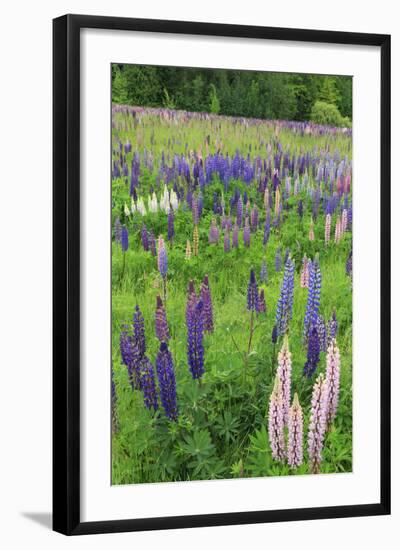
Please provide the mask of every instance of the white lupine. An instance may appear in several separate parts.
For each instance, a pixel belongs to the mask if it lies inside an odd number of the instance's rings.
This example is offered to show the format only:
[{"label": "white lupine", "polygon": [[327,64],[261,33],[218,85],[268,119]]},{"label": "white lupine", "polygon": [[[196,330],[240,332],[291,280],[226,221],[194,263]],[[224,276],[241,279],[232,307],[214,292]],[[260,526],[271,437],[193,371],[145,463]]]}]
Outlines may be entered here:
[{"label": "white lupine", "polygon": [[139,197],[141,198],[138,198],[137,204],[136,206],[137,210],[142,216],[146,215],[146,209],[144,203],[143,198]]},{"label": "white lupine", "polygon": [[136,205],[134,201],[133,196],[131,199],[131,211],[133,214],[136,210]]},{"label": "white lupine", "polygon": [[124,210],[125,216],[129,217],[131,213],[129,208],[125,202],[124,206]]},{"label": "white lupine", "polygon": [[176,192],[173,190],[171,190],[170,197],[170,203],[171,205],[174,210],[177,210],[179,205],[178,200],[178,198]]}]

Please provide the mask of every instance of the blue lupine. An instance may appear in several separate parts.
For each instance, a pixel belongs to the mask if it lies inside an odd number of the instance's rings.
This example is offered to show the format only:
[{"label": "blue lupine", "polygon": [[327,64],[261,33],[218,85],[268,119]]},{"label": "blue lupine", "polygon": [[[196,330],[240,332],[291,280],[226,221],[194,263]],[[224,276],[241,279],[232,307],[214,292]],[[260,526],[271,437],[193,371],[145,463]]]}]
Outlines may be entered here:
[{"label": "blue lupine", "polygon": [[209,283],[208,275],[205,275],[201,284],[200,293],[200,298],[203,303],[203,330],[211,333],[214,329],[213,312],[211,293]]},{"label": "blue lupine", "polygon": [[283,278],[280,295],[277,305],[276,318],[276,323],[278,335],[281,336],[287,332],[290,320],[292,319],[293,304],[294,286],[294,261],[289,256],[285,265]]},{"label": "blue lupine", "polygon": [[134,314],[133,319],[133,324],[134,342],[138,349],[141,358],[145,354],[146,350],[145,328],[144,323],[144,318],[142,313],[138,305],[136,305]]},{"label": "blue lupine", "polygon": [[121,247],[123,252],[125,252],[127,251],[129,246],[129,242],[128,231],[125,225],[123,225],[121,229]]},{"label": "blue lupine", "polygon": [[132,389],[141,389],[140,367],[140,363],[142,356],[140,349],[135,340],[136,340],[134,336],[128,332],[128,327],[125,325],[122,329],[120,336],[120,350],[122,361],[127,367],[129,381],[131,385]]},{"label": "blue lupine", "polygon": [[156,388],[154,374],[154,369],[152,364],[150,360],[145,356],[143,356],[140,363],[141,388],[143,392],[144,404],[147,409],[152,409],[157,410],[158,406]]},{"label": "blue lupine", "polygon": [[165,279],[165,278],[167,274],[168,265],[167,254],[164,240],[162,236],[160,235],[158,240],[157,255],[157,259],[158,269],[162,277]]},{"label": "blue lupine", "polygon": [[204,372],[204,357],[203,334],[203,303],[201,298],[194,307],[187,307],[187,345],[188,363],[193,379],[200,379]]},{"label": "blue lupine", "polygon": [[304,217],[303,216],[303,201],[300,199],[298,202],[297,208],[297,212],[300,218]]},{"label": "blue lupine", "polygon": [[309,276],[308,295],[304,323],[303,337],[305,341],[307,340],[309,331],[312,326],[316,326],[319,312],[321,285],[321,273],[319,263],[317,259],[309,263]]},{"label": "blue lupine", "polygon": [[156,361],[156,366],[159,383],[161,402],[166,414],[167,418],[172,421],[176,421],[178,417],[178,412],[176,394],[176,383],[172,356],[165,341],[160,346]]},{"label": "blue lupine", "polygon": [[256,280],[255,273],[253,269],[251,269],[247,292],[247,309],[249,310],[258,311],[258,300],[259,302],[258,288]]},{"label": "blue lupine", "polygon": [[307,359],[305,363],[303,371],[305,376],[309,378],[313,375],[317,367],[320,360],[320,344],[317,327],[314,324],[310,329],[309,333],[308,342]]}]

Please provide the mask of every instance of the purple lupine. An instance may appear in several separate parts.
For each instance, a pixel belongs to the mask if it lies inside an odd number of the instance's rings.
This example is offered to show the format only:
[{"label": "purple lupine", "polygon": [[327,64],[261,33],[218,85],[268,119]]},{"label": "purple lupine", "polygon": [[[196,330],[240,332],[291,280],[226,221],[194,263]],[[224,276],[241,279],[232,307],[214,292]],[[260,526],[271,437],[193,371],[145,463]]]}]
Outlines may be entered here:
[{"label": "purple lupine", "polygon": [[250,311],[257,311],[259,306],[258,301],[259,301],[258,290],[255,274],[254,270],[251,268],[247,292],[247,309]]},{"label": "purple lupine", "polygon": [[326,427],[326,384],[323,376],[321,373],[314,384],[311,403],[311,410],[308,435],[308,453],[310,469],[311,473],[316,474],[320,473],[320,467],[322,460],[322,453]]},{"label": "purple lupine", "polygon": [[194,309],[197,303],[198,299],[196,293],[194,284],[193,280],[190,280],[188,284],[187,296],[186,311],[186,322],[188,323]]},{"label": "purple lupine", "polygon": [[294,267],[295,269],[294,261],[289,257],[285,265],[284,273],[282,282],[280,295],[278,300],[276,314],[276,324],[279,337],[283,335],[287,332],[289,324],[292,318],[294,289]]},{"label": "purple lupine", "polygon": [[128,373],[128,378],[132,388],[133,389],[137,388],[140,377],[140,371],[139,369],[140,365],[138,361],[139,355],[135,349],[134,351],[134,344],[133,337],[128,332],[128,327],[125,325],[122,329],[120,335],[120,350],[122,361],[126,366]]},{"label": "purple lupine", "polygon": [[297,212],[300,218],[304,217],[303,216],[303,201],[300,199],[298,202],[297,208]]},{"label": "purple lupine", "polygon": [[230,234],[229,230],[225,230],[224,237],[224,252],[226,253],[230,252]]},{"label": "purple lupine", "polygon": [[203,334],[203,303],[201,298],[194,307],[187,308],[188,315],[187,316],[187,347],[188,363],[193,379],[200,379],[204,372],[204,357]]},{"label": "purple lupine", "polygon": [[120,221],[119,217],[117,217],[115,221],[114,228],[114,237],[116,242],[121,242],[122,230],[121,222]]},{"label": "purple lupine", "polygon": [[168,268],[167,251],[166,252],[165,242],[161,234],[158,239],[157,254],[157,263],[158,269],[163,279],[166,277]]},{"label": "purple lupine", "polygon": [[259,293],[257,313],[265,313],[266,311],[266,306],[264,289],[261,289]]},{"label": "purple lupine", "polygon": [[176,394],[176,383],[172,356],[169,350],[166,342],[161,342],[156,361],[156,366],[159,383],[161,402],[168,420],[176,421],[178,417],[178,412]]},{"label": "purple lupine", "polygon": [[149,248],[153,256],[156,256],[157,254],[156,241],[154,235],[152,231],[150,231],[149,230],[148,235]]},{"label": "purple lupine", "polygon": [[112,420],[112,433],[116,433],[119,429],[119,425],[117,411],[117,397],[115,384],[114,379],[114,371],[112,367],[111,384],[111,398]]},{"label": "purple lupine", "polygon": [[321,315],[317,315],[317,321],[316,326],[318,334],[319,339],[320,349],[321,352],[325,352],[327,348],[327,333],[325,321]]},{"label": "purple lupine", "polygon": [[319,312],[321,285],[321,273],[319,263],[316,258],[314,261],[310,262],[309,269],[309,279],[307,303],[304,321],[303,337],[305,342],[307,340],[309,331],[311,327],[316,325]]},{"label": "purple lupine", "polygon": [[306,255],[304,255],[302,263],[302,267],[300,275],[300,286],[303,288],[308,288],[309,284],[309,280],[310,268],[311,261],[308,259]]},{"label": "purple lupine", "polygon": [[239,228],[242,224],[243,212],[243,202],[241,197],[240,195],[237,204],[237,213],[236,222]]},{"label": "purple lupine", "polygon": [[157,410],[158,406],[157,396],[154,373],[154,368],[151,362],[147,357],[148,356],[143,356],[140,363],[140,368],[141,388],[143,392],[144,404],[147,409],[152,409]]},{"label": "purple lupine", "polygon": [[156,299],[155,324],[155,330],[156,336],[160,342],[166,342],[170,339],[170,335],[167,320],[166,313],[164,305],[160,296],[158,295]]},{"label": "purple lupine", "polygon": [[339,397],[340,383],[340,365],[341,367],[340,352],[335,339],[333,339],[328,348],[326,359],[326,374],[325,374],[327,398],[326,409],[326,418],[327,426],[331,425],[335,419],[337,411]]},{"label": "purple lupine", "polygon": [[283,461],[285,458],[285,450],[284,427],[282,401],[282,385],[278,376],[276,376],[272,393],[271,394],[269,403],[268,426],[268,432],[270,445],[273,459],[277,461]]},{"label": "purple lupine", "polygon": [[288,417],[291,400],[291,386],[292,364],[291,353],[289,349],[288,338],[286,333],[282,347],[278,354],[278,362],[277,375],[281,381],[282,395],[282,409],[284,426],[288,424]]},{"label": "purple lupine", "polygon": [[277,272],[281,271],[282,265],[282,254],[281,249],[279,246],[276,251],[275,258],[275,271]]},{"label": "purple lupine", "polygon": [[261,269],[260,272],[260,281],[266,284],[268,280],[267,264],[266,263],[265,258],[262,263]]},{"label": "purple lupine", "polygon": [[201,284],[200,293],[200,298],[203,303],[203,330],[210,333],[214,331],[213,315],[213,311],[211,293],[209,283],[208,275],[205,275]]},{"label": "purple lupine", "polygon": [[193,196],[192,203],[192,215],[193,223],[194,225],[198,225],[199,221],[199,210],[198,199],[194,197]]},{"label": "purple lupine", "polygon": [[127,251],[129,246],[129,242],[128,231],[125,225],[123,225],[121,229],[121,247],[123,252],[125,252]]},{"label": "purple lupine", "polygon": [[251,210],[250,217],[251,232],[256,232],[258,228],[259,215],[257,206],[255,204]]},{"label": "purple lupine", "polygon": [[238,248],[239,236],[239,228],[236,222],[233,229],[232,238],[232,248]]},{"label": "purple lupine", "polygon": [[338,328],[338,324],[335,310],[333,310],[331,318],[328,320],[327,327],[327,345],[328,347],[332,340],[336,338]]},{"label": "purple lupine", "polygon": [[209,231],[209,242],[210,244],[214,244],[218,242],[219,238],[219,230],[217,226],[216,218],[212,218]]},{"label": "purple lupine", "polygon": [[139,353],[141,357],[145,354],[146,350],[145,328],[144,323],[144,318],[142,313],[138,305],[136,305],[135,310],[133,317],[133,322],[134,342],[138,349]]},{"label": "purple lupine", "polygon": [[145,224],[143,224],[141,231],[141,240],[143,248],[145,251],[149,251],[149,241],[148,232]]},{"label": "purple lupine", "polygon": [[297,394],[295,392],[292,405],[289,409],[288,420],[288,444],[287,455],[288,465],[292,468],[298,468],[303,462],[303,412]]},{"label": "purple lupine", "polygon": [[264,228],[263,241],[263,245],[266,246],[268,242],[270,234],[270,211],[268,210],[266,217]]},{"label": "purple lupine", "polygon": [[168,241],[172,241],[175,233],[174,226],[174,213],[173,208],[170,208],[168,215],[168,228],[167,235]]},{"label": "purple lupine", "polygon": [[272,332],[271,339],[273,344],[275,345],[277,343],[278,335],[278,331],[276,323],[273,327]]},{"label": "purple lupine", "polygon": [[248,217],[246,217],[245,223],[243,231],[243,237],[244,245],[247,247],[251,246],[250,245],[250,238],[251,240],[250,232],[250,228],[249,224]]},{"label": "purple lupine", "polygon": [[309,378],[313,375],[317,367],[320,360],[320,343],[319,339],[318,330],[314,324],[310,329],[308,339],[307,358],[304,367],[303,371],[305,376]]}]

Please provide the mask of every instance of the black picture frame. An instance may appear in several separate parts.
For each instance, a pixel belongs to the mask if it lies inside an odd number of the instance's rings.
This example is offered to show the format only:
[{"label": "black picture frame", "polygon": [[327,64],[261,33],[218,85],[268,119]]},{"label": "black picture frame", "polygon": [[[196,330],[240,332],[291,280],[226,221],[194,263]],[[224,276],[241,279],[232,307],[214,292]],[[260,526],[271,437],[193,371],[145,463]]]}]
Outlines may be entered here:
[{"label": "black picture frame", "polygon": [[[390,35],[385,35],[223,24],[77,15],[67,15],[53,19],[53,297],[53,530],[70,535],[210,526],[381,515],[390,514],[390,98]],[[381,233],[380,237],[381,255],[381,310],[380,395],[381,405],[380,478],[381,490],[380,501],[368,504],[232,513],[227,513],[90,522],[81,522],[80,517],[80,31],[85,28],[250,38],[381,47],[381,172]]]}]

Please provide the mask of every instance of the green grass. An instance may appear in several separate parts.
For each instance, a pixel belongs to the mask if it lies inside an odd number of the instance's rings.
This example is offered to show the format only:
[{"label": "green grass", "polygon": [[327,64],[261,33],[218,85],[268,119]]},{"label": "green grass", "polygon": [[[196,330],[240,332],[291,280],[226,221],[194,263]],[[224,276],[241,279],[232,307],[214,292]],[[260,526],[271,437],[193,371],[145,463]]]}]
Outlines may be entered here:
[{"label": "green grass", "polygon": [[[299,278],[302,256],[319,254],[322,276],[321,313],[327,320],[336,309],[339,327],[337,340],[341,355],[341,389],[338,414],[333,427],[326,436],[321,472],[351,472],[352,464],[352,294],[351,281],[345,272],[345,264],[351,245],[351,233],[347,233],[339,244],[324,245],[324,216],[321,212],[314,227],[316,241],[307,240],[312,206],[305,194],[289,199],[289,208],[279,229],[273,229],[266,249],[262,246],[263,230],[251,234],[251,248],[244,247],[241,231],[239,248],[224,254],[222,234],[217,245],[208,245],[208,233],[211,217],[210,207],[214,190],[223,188],[217,180],[204,192],[204,212],[199,225],[200,241],[199,256],[185,261],[186,239],[192,239],[192,215],[181,206],[175,217],[175,238],[172,246],[168,244],[167,316],[171,335],[169,347],[174,359],[178,396],[179,418],[177,422],[168,422],[161,407],[155,414],[144,408],[142,393],[131,389],[119,350],[119,337],[122,325],[131,323],[135,304],[139,305],[145,319],[148,356],[154,364],[159,345],[154,332],[154,314],[157,294],[162,294],[162,281],[157,269],[156,258],[141,248],[139,231],[143,222],[157,234],[167,234],[167,217],[165,213],[149,214],[143,218],[138,213],[124,220],[123,205],[130,202],[128,184],[121,178],[113,181],[113,219],[119,216],[129,229],[129,249],[126,254],[124,274],[121,278],[123,254],[118,243],[112,243],[112,356],[117,398],[118,431],[112,435],[112,483],[117,484],[278,475],[308,474],[306,443],[304,465],[295,470],[272,460],[267,433],[267,410],[277,366],[276,358],[283,339],[274,347],[271,338],[283,272],[275,272],[274,262],[276,249],[289,247],[296,264],[293,318],[290,324],[289,343],[293,363],[292,396],[297,391],[304,414],[306,435],[312,388],[316,376],[325,370],[325,353],[321,358],[316,374],[309,381],[302,373],[307,353],[301,338],[308,290],[300,287]],[[162,150],[174,154],[199,147],[209,133],[223,143],[223,151],[232,154],[238,149],[244,155],[252,144],[251,156],[265,155],[265,144],[274,138],[272,129],[232,127],[224,120],[219,128],[209,121],[191,121],[185,126],[173,127],[155,117],[149,117],[136,126],[123,126],[121,117],[112,137],[123,142],[129,137],[133,144],[133,151],[152,151],[155,170],[141,174],[140,187],[146,200],[148,187],[156,184],[157,164]],[[215,332],[205,336],[205,373],[200,384],[192,379],[187,363],[185,313],[187,284],[193,278],[197,289],[205,273],[209,276],[214,312]],[[250,269],[254,267],[258,281],[263,257],[267,262],[268,282],[264,287],[268,312],[257,317],[251,351],[245,373],[243,355],[248,346],[250,313],[246,310],[246,295]],[[351,154],[351,141],[341,136],[331,137],[300,136],[288,131],[281,131],[279,138],[283,146],[298,151],[329,146],[332,154],[336,148],[342,156]],[[254,183],[248,190],[252,205],[255,200],[263,213],[262,200]],[[305,215],[301,221],[296,211],[298,198],[305,200]]]}]

